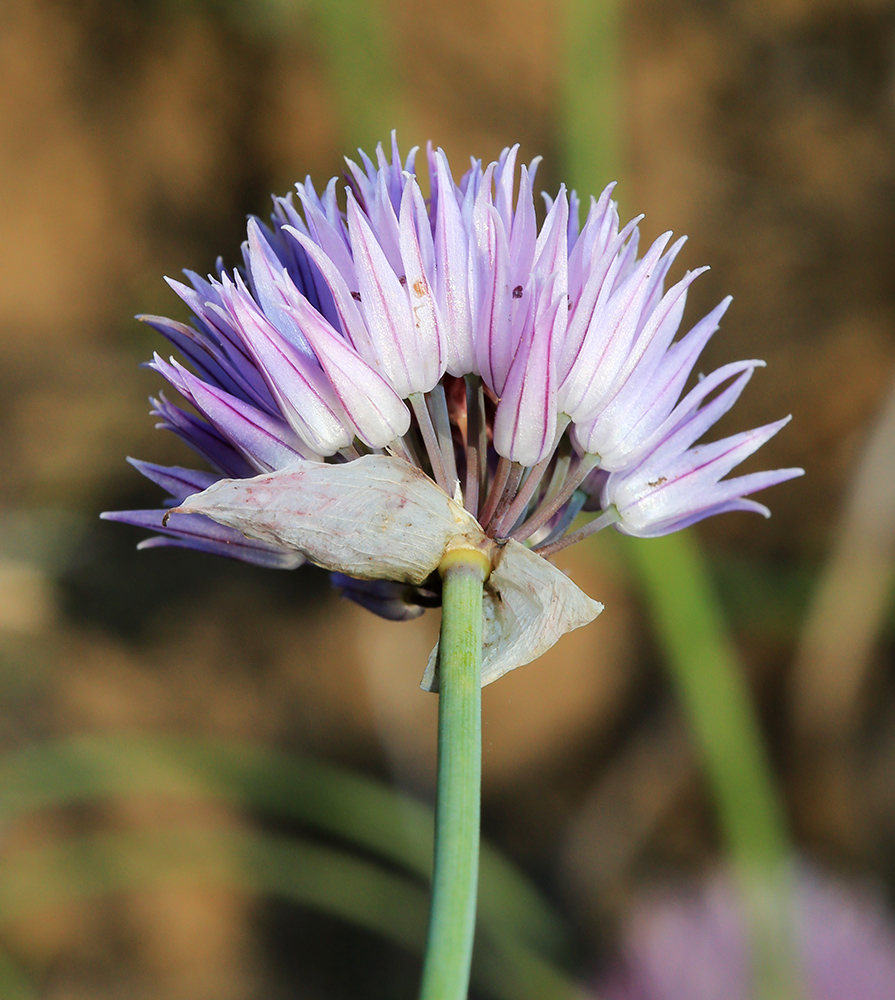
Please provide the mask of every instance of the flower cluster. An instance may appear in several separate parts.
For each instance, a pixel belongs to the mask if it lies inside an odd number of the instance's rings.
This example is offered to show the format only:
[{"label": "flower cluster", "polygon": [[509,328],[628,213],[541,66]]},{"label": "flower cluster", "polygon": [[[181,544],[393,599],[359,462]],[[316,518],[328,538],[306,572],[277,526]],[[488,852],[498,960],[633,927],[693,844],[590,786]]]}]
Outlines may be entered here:
[{"label": "flower cluster", "polygon": [[[310,461],[345,464],[368,454],[392,454],[421,469],[474,516],[492,539],[513,538],[545,556],[606,525],[634,536],[660,536],[725,510],[769,511],[745,496],[801,473],[792,468],[723,479],[783,426],[786,419],[709,444],[697,443],[739,396],[760,360],[729,363],[683,391],[699,356],[729,304],[726,299],[676,341],[689,286],[704,269],[688,272],[666,291],[666,277],[685,240],[663,235],[638,258],[638,219],[621,228],[611,185],[588,205],[582,225],[578,198],[561,187],[538,226],[533,188],[538,161],[517,167],[517,146],[486,167],[477,160],[457,183],[442,150],[427,149],[428,199],[415,174],[416,149],[402,162],[393,136],[391,158],[383,151],[349,164],[343,198],[335,177],[319,195],[308,178],[296,194],[275,199],[270,225],[250,218],[242,269],[168,282],[193,313],[192,325],[154,316],[141,317],[168,339],[187,364],[156,355],[151,364],[192,407],[189,411],[161,396],[152,403],[160,425],[177,433],[214,471],[133,463],[170,494],[167,510],[113,512],[104,516],[161,532],[141,546],[181,545],[277,567],[295,567],[305,558],[294,549],[246,535],[204,516],[169,509],[223,478],[244,479]],[[390,617],[410,617],[438,599],[437,589],[340,579],[347,595]],[[596,515],[576,531],[571,526],[583,511]]]}]

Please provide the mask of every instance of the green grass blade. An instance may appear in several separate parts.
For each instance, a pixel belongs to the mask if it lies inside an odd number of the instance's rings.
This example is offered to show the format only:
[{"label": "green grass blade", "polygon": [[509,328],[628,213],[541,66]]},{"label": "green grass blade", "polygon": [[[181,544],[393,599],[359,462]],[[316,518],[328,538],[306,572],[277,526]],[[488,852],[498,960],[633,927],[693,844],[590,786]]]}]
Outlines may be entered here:
[{"label": "green grass blade", "polygon": [[[433,841],[433,813],[429,807],[370,778],[301,755],[283,753],[253,745],[174,735],[114,735],[81,736],[65,741],[28,747],[0,759],[0,819],[6,825],[36,810],[106,797],[153,794],[182,798],[214,797],[243,808],[300,821],[366,849],[427,879],[431,873]],[[561,921],[519,870],[489,846],[482,845],[479,919],[485,927],[504,928],[551,955],[565,948],[566,934]]]},{"label": "green grass blade", "polygon": [[756,996],[762,1000],[800,996],[800,976],[794,930],[791,923],[792,853],[783,809],[742,666],[729,635],[700,549],[690,533],[679,533],[656,539],[630,540],[630,551],[651,610],[656,629],[706,773],[720,823],[739,882],[750,928]]},{"label": "green grass blade", "polygon": [[0,999],[5,1000],[37,1000],[38,994],[30,979],[9,956],[0,951]]},{"label": "green grass blade", "polygon": [[612,180],[620,180],[623,166],[618,122],[622,106],[619,80],[621,0],[567,0],[565,5],[564,70],[560,83],[562,99],[559,111],[560,130],[559,142],[563,155],[563,178],[584,198]]},{"label": "green grass blade", "polygon": [[273,836],[252,830],[205,827],[166,829],[69,838],[54,845],[12,852],[0,863],[0,922],[7,924],[36,915],[47,908],[115,892],[188,884],[221,886],[276,895],[351,921],[412,950],[420,946],[426,913],[426,894],[422,886],[415,886],[373,864],[337,850],[291,838]]},{"label": "green grass blade", "polygon": [[630,539],[630,553],[651,610],[656,629],[700,751],[732,856],[741,864],[753,868],[773,869],[789,859],[786,825],[769,761],[737,652],[731,641],[699,547],[690,533],[680,533],[657,539]]},{"label": "green grass blade", "polygon": [[[211,827],[164,828],[70,838],[59,844],[10,852],[0,862],[0,927],[37,915],[50,906],[68,905],[110,893],[183,886],[213,886],[271,895],[333,915],[377,934],[410,951],[419,952],[424,942],[429,896],[424,886],[338,849],[250,829]],[[482,958],[473,966],[473,982],[496,1000],[578,1000],[585,996],[564,972],[503,933],[496,935],[483,934]],[[3,993],[3,1000],[32,1000],[32,993]]]},{"label": "green grass blade", "polygon": [[330,81],[336,92],[342,137],[350,150],[359,146],[370,154],[378,141],[387,145],[390,130],[397,128],[402,131],[405,124],[400,112],[400,90],[396,72],[397,62],[388,28],[389,9],[383,0],[368,0],[364,4],[349,0],[316,0],[312,8],[329,64]]}]

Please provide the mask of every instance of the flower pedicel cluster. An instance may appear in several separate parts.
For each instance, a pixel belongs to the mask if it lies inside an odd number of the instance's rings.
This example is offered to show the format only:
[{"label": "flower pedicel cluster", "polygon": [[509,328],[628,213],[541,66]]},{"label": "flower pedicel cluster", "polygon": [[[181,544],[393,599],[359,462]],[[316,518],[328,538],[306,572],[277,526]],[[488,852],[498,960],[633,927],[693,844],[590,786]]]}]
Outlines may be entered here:
[{"label": "flower pedicel cluster", "polygon": [[[577,196],[561,187],[538,229],[532,188],[538,160],[517,169],[517,146],[484,168],[479,160],[455,183],[443,151],[427,150],[430,197],[425,199],[415,173],[415,150],[402,162],[393,136],[391,161],[379,146],[376,161],[349,162],[344,209],[340,208],[335,177],[319,196],[309,179],[297,186],[297,197],[275,198],[271,226],[250,218],[242,268],[205,279],[187,271],[190,285],[168,281],[194,314],[192,326],[159,317],[142,317],[167,338],[191,367],[156,355],[151,365],[191,404],[198,416],[160,397],[152,401],[160,426],[174,431],[215,471],[132,463],[171,495],[166,510],[112,512],[103,516],[161,532],[140,544],[186,546],[274,567],[293,568],[309,558],[337,572],[333,578],[346,595],[387,618],[411,618],[439,601],[437,575],[363,567],[322,555],[306,538],[254,525],[271,494],[254,501],[255,516],[229,517],[221,504],[194,502],[235,479],[240,503],[252,505],[253,485],[302,470],[361,472],[378,482],[384,465],[430,476],[458,520],[457,509],[501,548],[507,539],[545,557],[607,525],[639,537],[665,535],[714,514],[734,510],[769,511],[746,495],[801,474],[794,468],[722,478],[781,429],[785,419],[708,444],[696,443],[735,402],[760,360],[723,365],[680,397],[696,362],[730,302],[726,299],[675,342],[690,285],[705,268],[689,272],[666,291],[665,279],[685,240],[663,235],[638,259],[638,218],[621,228],[611,185],[589,204],[582,226]],[[289,510],[294,518],[315,517],[294,501],[313,488],[292,476]],[[595,514],[583,527],[571,528],[582,511]]]}]

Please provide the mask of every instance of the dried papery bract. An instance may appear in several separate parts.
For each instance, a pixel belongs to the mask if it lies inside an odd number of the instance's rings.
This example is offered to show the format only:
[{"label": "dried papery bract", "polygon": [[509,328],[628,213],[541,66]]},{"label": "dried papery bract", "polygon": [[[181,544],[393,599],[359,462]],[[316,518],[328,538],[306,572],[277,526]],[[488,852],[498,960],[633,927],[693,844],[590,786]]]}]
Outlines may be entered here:
[{"label": "dried papery bract", "polygon": [[450,541],[456,538],[468,538],[471,547],[486,543],[486,537],[474,518],[418,469],[398,457],[370,455],[340,465],[303,461],[283,470],[249,479],[223,480],[184,500],[172,513],[203,514],[254,539],[297,551],[322,568],[366,580],[385,579],[419,586],[436,570]]},{"label": "dried papery bract", "polygon": [[[488,538],[477,521],[421,471],[404,460],[389,456],[368,456],[338,465],[304,461],[286,469],[249,479],[223,480],[184,500],[171,514],[201,514],[237,530],[251,539],[294,550],[325,569],[358,578],[421,585],[439,568],[448,550],[475,549],[487,556],[492,568],[485,584],[482,679],[483,685],[540,656],[565,633],[590,622],[602,611],[602,605],[588,598],[561,570],[512,539],[501,545]],[[422,687],[436,691],[437,645],[424,674]]]},{"label": "dried papery bract", "polygon": [[[482,687],[512,670],[535,660],[555,644],[562,635],[594,620],[603,611],[603,605],[587,596],[557,567],[514,540],[510,539],[496,551],[495,564],[485,585],[482,668]],[[438,649],[438,644],[430,656],[421,685],[425,690],[438,691],[437,671]]]}]

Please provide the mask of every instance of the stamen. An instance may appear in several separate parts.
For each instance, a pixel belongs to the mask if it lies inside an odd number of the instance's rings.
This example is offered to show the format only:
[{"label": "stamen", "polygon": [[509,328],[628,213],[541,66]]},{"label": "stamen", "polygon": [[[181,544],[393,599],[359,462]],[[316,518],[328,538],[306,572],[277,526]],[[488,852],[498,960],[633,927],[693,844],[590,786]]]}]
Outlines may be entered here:
[{"label": "stamen", "polygon": [[486,487],[487,465],[487,439],[483,389],[481,381],[477,376],[467,375],[465,379],[466,395],[466,476],[465,507],[472,515],[477,517],[479,500]]},{"label": "stamen", "polygon": [[500,456],[494,478],[478,522],[484,526],[489,524],[493,513],[503,495],[504,491],[513,463],[509,459]]},{"label": "stamen", "polygon": [[546,469],[552,459],[552,455],[529,470],[529,474],[525,479],[512,501],[503,511],[499,517],[493,518],[495,531],[495,537],[504,537],[524,513],[534,493],[538,487]]},{"label": "stamen", "polygon": [[390,454],[404,459],[411,464],[421,469],[421,463],[412,444],[408,439],[409,435],[405,435],[404,437],[396,439],[387,446],[386,451]]},{"label": "stamen", "polygon": [[553,449],[550,454],[533,468],[512,502],[496,524],[496,537],[502,537],[511,530],[519,519],[524,515],[526,508],[539,486],[548,466],[553,458],[556,447],[570,422],[570,418],[565,415],[561,415],[558,420]]},{"label": "stamen", "polygon": [[552,518],[557,511],[567,502],[586,477],[599,464],[599,457],[591,454],[585,454],[581,459],[573,472],[568,475],[565,482],[559,492],[550,500],[546,502],[518,529],[510,536],[519,541],[523,541],[531,536],[531,534]]},{"label": "stamen", "polygon": [[557,522],[546,536],[534,545],[546,546],[561,538],[566,532],[583,508],[589,496],[584,490],[577,489],[567,504]]},{"label": "stamen", "polygon": [[433,419],[441,453],[445,464],[446,473],[451,485],[450,493],[453,497],[454,487],[459,480],[456,463],[456,457],[444,385],[440,382],[427,394],[428,408]]},{"label": "stamen", "polygon": [[573,454],[571,443],[568,438],[563,438],[557,451],[556,461],[551,478],[544,495],[541,499],[541,503],[550,503],[559,492],[567,478]]},{"label": "stamen", "polygon": [[603,528],[620,521],[620,514],[615,506],[611,506],[581,528],[552,543],[534,547],[534,551],[546,558],[567,547],[573,545],[595,533]]},{"label": "stamen", "polygon": [[422,393],[412,393],[409,398],[430,462],[433,476],[437,483],[449,496],[453,495],[454,483],[449,482],[442,454],[429,411]]},{"label": "stamen", "polygon": [[516,494],[526,467],[514,462],[511,467],[502,492],[494,513],[487,526],[492,537],[500,537],[498,526],[502,521],[508,508]]}]

